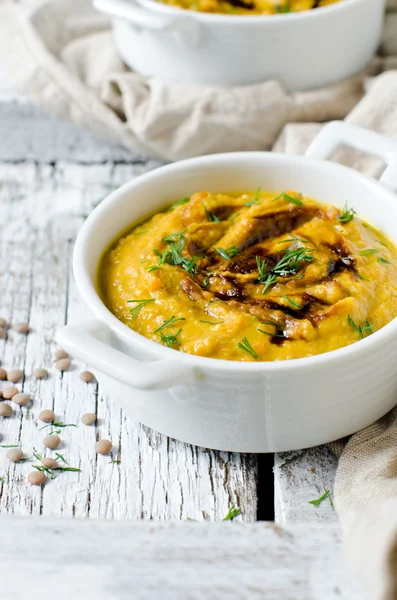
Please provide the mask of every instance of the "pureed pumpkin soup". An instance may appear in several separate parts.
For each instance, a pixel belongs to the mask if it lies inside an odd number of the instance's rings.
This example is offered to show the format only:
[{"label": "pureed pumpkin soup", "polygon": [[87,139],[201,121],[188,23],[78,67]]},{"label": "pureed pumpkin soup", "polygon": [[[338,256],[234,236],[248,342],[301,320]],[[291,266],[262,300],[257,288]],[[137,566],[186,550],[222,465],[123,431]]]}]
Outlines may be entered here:
[{"label": "pureed pumpkin soup", "polygon": [[273,361],[312,356],[346,346],[367,337],[387,324],[397,315],[397,249],[384,235],[358,217],[353,206],[346,205],[343,210],[309,199],[294,191],[287,191],[276,195],[258,190],[240,196],[200,192],[182,200],[121,235],[104,254],[98,270],[98,287],[106,305],[123,323],[149,339],[173,349],[200,356],[237,361]]},{"label": "pureed pumpkin soup", "polygon": [[246,15],[264,15],[281,14],[304,11],[319,8],[330,5],[343,0],[159,0],[165,3],[176,7],[191,10],[208,13]]}]

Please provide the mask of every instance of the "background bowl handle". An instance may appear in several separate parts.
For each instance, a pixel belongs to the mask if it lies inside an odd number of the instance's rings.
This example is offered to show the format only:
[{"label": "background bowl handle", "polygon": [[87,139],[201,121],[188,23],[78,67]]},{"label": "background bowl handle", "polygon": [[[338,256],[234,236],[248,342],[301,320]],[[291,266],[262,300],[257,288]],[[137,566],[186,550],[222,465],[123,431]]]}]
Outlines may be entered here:
[{"label": "background bowl handle", "polygon": [[195,373],[193,369],[176,360],[161,360],[153,362],[139,361],[113,347],[110,342],[112,333],[100,320],[90,320],[75,326],[68,325],[57,331],[56,340],[59,345],[74,357],[80,359],[104,374],[139,390],[163,389],[178,384],[193,382],[195,378]]},{"label": "background bowl handle", "polygon": [[380,179],[383,184],[397,192],[397,141],[366,129],[340,121],[333,121],[323,127],[323,128],[313,141],[306,152],[306,156],[321,159],[327,159],[336,150],[342,146],[347,146],[370,155],[375,156],[383,160],[387,166]]},{"label": "background bowl handle", "polygon": [[195,47],[199,44],[200,38],[200,26],[197,20],[185,16],[169,17],[146,9],[142,6],[138,6],[134,1],[126,2],[123,0],[93,0],[93,7],[99,11],[109,16],[124,19],[138,27],[155,31],[169,30],[175,33],[183,42],[191,47]]}]

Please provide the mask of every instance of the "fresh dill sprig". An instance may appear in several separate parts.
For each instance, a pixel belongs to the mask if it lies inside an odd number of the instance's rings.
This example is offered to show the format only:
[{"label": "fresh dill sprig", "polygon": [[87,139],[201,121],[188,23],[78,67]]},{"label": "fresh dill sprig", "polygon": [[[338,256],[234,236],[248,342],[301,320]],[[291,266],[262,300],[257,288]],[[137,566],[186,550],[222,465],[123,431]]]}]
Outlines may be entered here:
[{"label": "fresh dill sprig", "polygon": [[258,187],[255,192],[252,201],[249,201],[244,203],[246,206],[250,206],[258,204],[259,200],[259,196],[261,189],[262,188]]},{"label": "fresh dill sprig", "polygon": [[259,356],[255,350],[254,350],[246,337],[244,337],[241,342],[237,345],[238,348],[249,354],[256,360]]},{"label": "fresh dill sprig", "polygon": [[6,448],[4,449],[11,448],[19,448],[20,446],[20,444],[9,444],[7,445],[0,445],[0,448]]},{"label": "fresh dill sprig", "polygon": [[315,250],[302,247],[297,247],[294,243],[284,254],[274,267],[268,270],[266,259],[261,260],[261,258],[256,255],[256,259],[258,270],[258,281],[266,286],[262,291],[263,295],[268,289],[272,285],[276,282],[278,277],[283,277],[291,275],[296,275],[305,262],[314,262],[314,257],[310,254]]},{"label": "fresh dill sprig", "polygon": [[241,510],[236,507],[235,504],[232,504],[223,520],[224,521],[231,521],[238,516],[242,514]]},{"label": "fresh dill sprig", "polygon": [[326,499],[328,499],[333,510],[334,510],[334,505],[331,497],[331,493],[330,490],[326,490],[326,491],[322,496],[317,499],[309,501],[309,503],[316,507],[316,508],[320,506]]},{"label": "fresh dill sprig", "polygon": [[202,204],[202,205],[204,209],[206,217],[209,222],[219,223],[220,221],[220,220],[213,212],[208,210],[205,205],[203,201]]},{"label": "fresh dill sprig", "polygon": [[50,427],[60,428],[71,427],[77,427],[77,425],[75,424],[66,424],[62,422],[52,422],[40,428],[40,430]]},{"label": "fresh dill sprig", "polygon": [[160,332],[160,336],[161,340],[167,347],[171,348],[174,346],[180,346],[181,344],[180,339],[179,341],[178,337],[182,331],[181,327],[178,332],[175,334],[168,334],[166,335],[162,332]]},{"label": "fresh dill sprig", "polygon": [[346,201],[343,209],[341,214],[338,218],[339,222],[343,223],[347,223],[353,220],[353,219],[357,213],[356,212],[353,208],[348,209],[348,205]]},{"label": "fresh dill sprig", "polygon": [[278,196],[272,200],[272,202],[276,202],[278,200],[282,199],[286,201],[287,202],[292,203],[299,206],[303,206],[303,201],[295,198],[292,196],[283,192]]},{"label": "fresh dill sprig", "polygon": [[212,321],[203,320],[199,320],[199,322],[211,325],[215,325],[224,323],[224,320],[220,321],[210,322]]},{"label": "fresh dill sprig", "polygon": [[177,207],[185,204],[189,202],[190,201],[190,197],[186,197],[176,202],[170,206],[168,210],[171,211],[175,209]]},{"label": "fresh dill sprig", "polygon": [[220,247],[216,248],[214,248],[216,253],[224,259],[227,260],[232,258],[240,253],[240,250],[233,245],[228,248],[224,249]]},{"label": "fresh dill sprig", "polygon": [[130,309],[130,314],[132,319],[134,319],[139,313],[143,307],[147,304],[155,301],[156,300],[152,298],[150,299],[146,299],[128,300],[127,303],[137,303],[137,307],[136,305],[133,309]]},{"label": "fresh dill sprig", "polygon": [[368,249],[361,250],[359,253],[360,256],[369,256],[374,254],[378,254],[380,252],[376,249],[372,248],[368,248]]},{"label": "fresh dill sprig", "polygon": [[284,299],[288,301],[291,305],[299,309],[301,308],[301,305],[298,304],[289,297],[283,294],[281,294]]},{"label": "fresh dill sprig", "polygon": [[183,318],[178,318],[174,316],[171,316],[171,317],[163,322],[163,324],[154,331],[154,334],[158,333],[162,331],[167,327],[174,325],[176,322],[180,321],[184,321],[187,319]]},{"label": "fresh dill sprig", "polygon": [[274,337],[283,338],[285,339],[285,337],[283,334],[267,332],[263,330],[258,328],[257,331],[266,335],[270,337]]},{"label": "fresh dill sprig", "polygon": [[136,236],[142,235],[149,232],[150,230],[151,229],[146,229],[148,230],[135,231],[131,233],[131,235]]},{"label": "fresh dill sprig", "polygon": [[351,327],[360,335],[360,339],[364,339],[366,331],[370,333],[368,334],[373,334],[374,332],[374,326],[370,324],[369,320],[367,319],[364,323],[362,327],[358,326],[353,319],[349,313],[348,318],[348,322]]},{"label": "fresh dill sprig", "polygon": [[392,262],[387,259],[386,259],[383,257],[378,257],[377,260],[378,263],[393,264]]},{"label": "fresh dill sprig", "polygon": [[55,453],[55,457],[57,460],[61,460],[64,464],[68,464],[66,460],[63,455],[57,452]]},{"label": "fresh dill sprig", "polygon": [[189,259],[181,255],[186,241],[184,236],[185,230],[165,237],[161,240],[168,245],[168,249],[162,252],[154,248],[153,251],[159,258],[158,267],[161,267],[163,264],[167,264],[181,267],[191,274],[196,273],[196,259],[199,257],[192,257]]}]

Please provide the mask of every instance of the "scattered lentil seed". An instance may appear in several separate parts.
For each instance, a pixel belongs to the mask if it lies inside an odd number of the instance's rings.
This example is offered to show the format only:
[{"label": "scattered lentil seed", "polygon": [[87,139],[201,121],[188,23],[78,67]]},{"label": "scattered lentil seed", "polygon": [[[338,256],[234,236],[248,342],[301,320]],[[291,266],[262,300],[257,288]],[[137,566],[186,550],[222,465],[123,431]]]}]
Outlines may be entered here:
[{"label": "scattered lentil seed", "polygon": [[23,451],[19,448],[15,448],[8,450],[8,451],[6,455],[8,459],[12,462],[18,462],[22,459],[24,455]]},{"label": "scattered lentil seed", "polygon": [[97,441],[94,446],[95,453],[96,452],[100,454],[106,454],[110,452],[112,448],[112,442],[108,440],[104,439]]},{"label": "scattered lentil seed", "polygon": [[18,389],[14,386],[10,386],[8,387],[3,389],[2,393],[4,398],[7,399],[11,399],[18,393]]},{"label": "scattered lentil seed", "polygon": [[37,379],[43,379],[47,377],[48,376],[48,372],[46,369],[42,368],[37,368],[33,370],[33,376]]},{"label": "scattered lentil seed", "polygon": [[56,360],[60,360],[62,359],[69,358],[69,354],[65,351],[63,349],[59,349],[55,351],[54,355]]},{"label": "scattered lentil seed", "polygon": [[50,409],[44,409],[39,415],[39,419],[44,422],[46,423],[50,423],[54,421],[55,419],[55,412]]},{"label": "scattered lentil seed", "polygon": [[17,323],[12,326],[12,328],[17,332],[23,334],[27,334],[29,331],[29,324],[25,323]]},{"label": "scattered lentil seed", "polygon": [[28,404],[31,400],[31,398],[28,394],[19,392],[12,397],[12,401],[18,405],[20,406],[24,406]]},{"label": "scattered lentil seed", "polygon": [[7,371],[3,368],[0,367],[0,380],[3,380],[7,379]]},{"label": "scattered lentil seed", "polygon": [[0,327],[0,339],[4,339],[6,336],[6,329]]},{"label": "scattered lentil seed", "polygon": [[50,449],[53,449],[57,448],[60,443],[61,439],[60,441],[60,437],[54,434],[51,434],[45,437],[44,436],[43,442],[44,446]]},{"label": "scattered lentil seed", "polygon": [[21,381],[24,375],[23,371],[19,369],[13,369],[7,372],[7,380],[13,382],[13,383],[17,383]]},{"label": "scattered lentil seed", "polygon": [[59,463],[54,459],[49,457],[47,458],[43,458],[41,461],[44,466],[48,468],[55,469],[59,468]]},{"label": "scattered lentil seed", "polygon": [[82,373],[81,371],[80,377],[84,382],[89,383],[93,381],[95,377],[94,376],[90,371],[83,371]]},{"label": "scattered lentil seed", "polygon": [[33,485],[41,485],[45,482],[46,478],[46,476],[44,472],[36,471],[34,471],[29,473],[28,477],[28,481]]},{"label": "scattered lentil seed", "polygon": [[8,325],[8,323],[5,318],[0,318],[0,328],[6,329]]},{"label": "scattered lentil seed", "polygon": [[6,403],[2,403],[1,405],[0,403],[0,417],[8,417],[12,416],[13,412],[13,411],[10,405]]},{"label": "scattered lentil seed", "polygon": [[70,368],[71,364],[71,362],[69,358],[64,358],[56,361],[55,365],[58,370],[62,372],[66,371]]},{"label": "scattered lentil seed", "polygon": [[87,425],[91,425],[95,423],[96,419],[96,415],[93,413],[86,413],[82,416],[81,420],[83,424]]}]

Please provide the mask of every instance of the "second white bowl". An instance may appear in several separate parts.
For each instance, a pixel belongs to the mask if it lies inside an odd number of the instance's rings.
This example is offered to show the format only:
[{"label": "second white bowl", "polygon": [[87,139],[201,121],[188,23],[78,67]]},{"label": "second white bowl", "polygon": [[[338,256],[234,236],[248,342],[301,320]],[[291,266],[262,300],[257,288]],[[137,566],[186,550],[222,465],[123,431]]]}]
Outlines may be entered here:
[{"label": "second white bowl", "polygon": [[385,4],[385,0],[344,0],[326,7],[303,12],[266,16],[243,16],[203,13],[178,9],[154,0],[94,0],[94,7],[113,17],[115,40],[119,51],[126,64],[136,71],[148,76],[156,76],[175,83],[230,86],[260,83],[270,79],[277,79],[289,90],[304,90],[325,86],[355,75],[365,67],[376,50],[380,42]]}]

